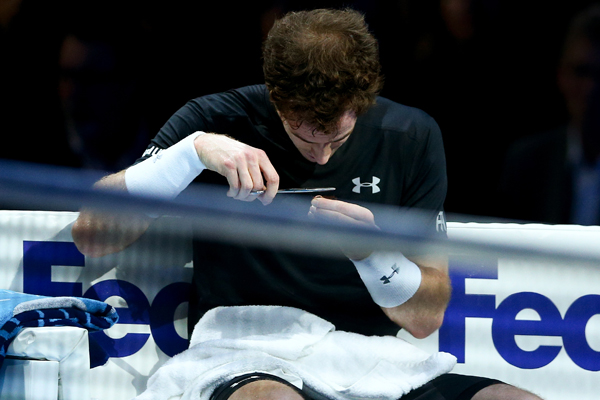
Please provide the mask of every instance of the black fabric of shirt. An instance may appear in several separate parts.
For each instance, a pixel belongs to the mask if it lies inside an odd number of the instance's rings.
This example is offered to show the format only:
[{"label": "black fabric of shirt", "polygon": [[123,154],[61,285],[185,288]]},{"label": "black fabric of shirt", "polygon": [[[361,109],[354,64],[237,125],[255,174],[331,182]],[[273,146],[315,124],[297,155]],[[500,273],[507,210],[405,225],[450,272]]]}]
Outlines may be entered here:
[{"label": "black fabric of shirt", "polygon": [[[280,177],[280,188],[307,187],[335,187],[334,198],[354,203],[375,203],[421,209],[427,214],[426,229],[435,232],[438,216],[443,207],[447,186],[444,151],[440,131],[434,120],[422,111],[379,97],[375,106],[359,117],[351,136],[332,156],[327,164],[321,165],[306,160],[296,148],[287,134],[264,85],[255,85],[191,100],[171,117],[152,141],[142,160],[160,149],[165,149],[196,131],[226,134],[244,143],[265,151]],[[202,239],[194,242],[194,274],[188,323],[190,331],[205,311],[218,306],[245,305],[279,305],[297,307],[317,315],[333,323],[337,329],[369,335],[395,335],[400,328],[389,320],[371,298],[352,263],[340,253],[340,258],[327,258],[264,247],[251,247]],[[227,185],[226,178],[206,169],[198,178],[198,182]],[[285,195],[277,195],[274,201],[285,201]],[[313,196],[306,197],[306,213]]]}]

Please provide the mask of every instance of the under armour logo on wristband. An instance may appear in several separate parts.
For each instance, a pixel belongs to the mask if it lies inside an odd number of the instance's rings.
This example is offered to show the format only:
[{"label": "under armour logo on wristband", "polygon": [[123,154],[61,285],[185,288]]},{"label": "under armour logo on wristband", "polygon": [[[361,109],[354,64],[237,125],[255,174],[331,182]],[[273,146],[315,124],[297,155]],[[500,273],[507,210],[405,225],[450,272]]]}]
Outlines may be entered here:
[{"label": "under armour logo on wristband", "polygon": [[380,178],[379,178],[375,176],[372,177],[373,181],[371,182],[361,182],[360,177],[359,177],[352,179],[352,181],[355,185],[355,187],[351,190],[356,193],[360,193],[361,191],[361,187],[371,187],[373,195],[375,193],[381,192],[380,191],[380,189],[377,184],[380,182]]},{"label": "under armour logo on wristband", "polygon": [[383,283],[383,284],[387,284],[390,283],[390,280],[394,275],[395,274],[399,273],[399,266],[398,268],[395,262],[392,267],[391,265],[391,269],[394,271],[388,276],[384,276],[379,279],[384,282]]}]

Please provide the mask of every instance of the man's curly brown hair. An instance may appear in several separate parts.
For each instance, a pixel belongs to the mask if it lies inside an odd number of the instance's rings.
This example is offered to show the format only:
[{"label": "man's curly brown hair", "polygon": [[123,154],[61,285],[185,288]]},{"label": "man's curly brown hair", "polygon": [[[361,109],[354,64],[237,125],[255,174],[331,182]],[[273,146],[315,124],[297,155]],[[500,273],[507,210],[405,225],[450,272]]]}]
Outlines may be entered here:
[{"label": "man's curly brown hair", "polygon": [[329,9],[318,9],[309,11],[293,12],[276,21],[263,45],[263,68],[266,84],[269,91],[271,100],[284,118],[299,125],[305,122],[326,133],[335,132],[340,117],[349,109],[359,115],[373,105],[383,83],[377,41],[369,31],[362,14],[352,9],[339,10]]}]

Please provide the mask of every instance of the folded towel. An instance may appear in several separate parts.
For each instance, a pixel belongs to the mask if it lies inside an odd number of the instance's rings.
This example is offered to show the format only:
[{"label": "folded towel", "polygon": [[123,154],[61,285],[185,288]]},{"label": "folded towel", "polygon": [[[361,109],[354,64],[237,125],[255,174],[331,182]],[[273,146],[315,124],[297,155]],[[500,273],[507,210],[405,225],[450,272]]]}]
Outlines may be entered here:
[{"label": "folded towel", "polygon": [[187,400],[208,400],[215,388],[233,377],[251,372],[263,372],[272,373],[281,377],[288,376],[299,378],[303,384],[331,399],[340,400],[396,400],[406,393],[451,370],[456,362],[456,357],[443,352],[429,354],[399,338],[390,336],[366,336],[336,330],[332,324],[310,313],[293,308],[274,306],[242,306],[238,307],[219,307],[206,313],[196,326],[193,332],[189,349],[177,355],[162,366],[149,380],[147,390],[134,399],[141,400],[176,399]]},{"label": "folded towel", "polygon": [[[61,326],[73,326],[85,328],[92,332],[110,328],[117,322],[118,318],[116,310],[106,303],[90,299],[75,297],[48,297],[21,293],[0,289],[0,368],[6,355],[7,348],[20,331],[26,327]],[[90,353],[92,366],[94,366],[94,355]]]}]

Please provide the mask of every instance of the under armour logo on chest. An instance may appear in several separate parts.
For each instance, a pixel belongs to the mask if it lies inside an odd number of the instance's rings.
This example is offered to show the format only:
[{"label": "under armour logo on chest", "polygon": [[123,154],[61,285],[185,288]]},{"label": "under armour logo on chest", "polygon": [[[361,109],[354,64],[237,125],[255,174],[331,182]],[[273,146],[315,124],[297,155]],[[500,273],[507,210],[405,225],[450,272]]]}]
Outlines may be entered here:
[{"label": "under armour logo on chest", "polygon": [[372,182],[361,182],[360,177],[359,177],[352,179],[353,184],[354,183],[355,187],[351,190],[356,193],[360,193],[362,187],[370,187],[372,190],[372,194],[380,192],[380,188],[377,184],[380,182],[380,178],[373,176],[372,178]]}]

